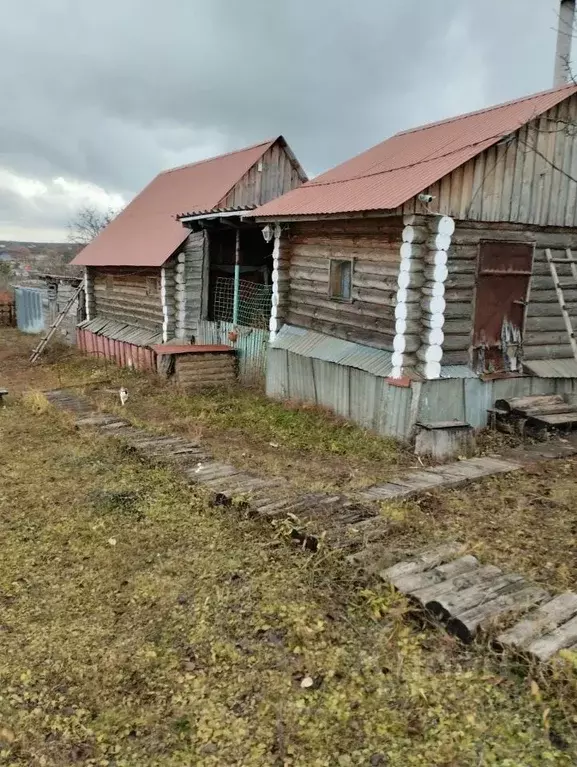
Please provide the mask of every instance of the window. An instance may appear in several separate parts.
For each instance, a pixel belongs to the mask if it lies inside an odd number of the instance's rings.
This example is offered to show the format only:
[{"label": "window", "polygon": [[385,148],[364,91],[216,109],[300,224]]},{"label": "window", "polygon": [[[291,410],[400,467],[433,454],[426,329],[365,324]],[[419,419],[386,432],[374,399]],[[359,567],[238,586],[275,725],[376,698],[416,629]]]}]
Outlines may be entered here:
[{"label": "window", "polygon": [[160,280],[155,277],[146,277],[146,296],[153,296],[160,293]]},{"label": "window", "polygon": [[340,260],[330,259],[330,279],[329,292],[330,298],[337,300],[346,301],[352,300],[352,282],[353,262],[350,260]]}]

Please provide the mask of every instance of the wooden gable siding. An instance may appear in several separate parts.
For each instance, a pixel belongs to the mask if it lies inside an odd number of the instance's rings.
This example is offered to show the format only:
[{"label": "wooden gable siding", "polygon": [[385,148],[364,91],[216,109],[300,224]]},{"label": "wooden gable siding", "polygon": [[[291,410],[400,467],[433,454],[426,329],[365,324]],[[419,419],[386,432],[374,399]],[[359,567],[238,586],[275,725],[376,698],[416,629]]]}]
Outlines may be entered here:
[{"label": "wooden gable siding", "polygon": [[[569,247],[577,251],[577,228],[542,228],[516,224],[478,223],[467,221],[458,221],[452,240],[448,261],[448,275],[445,285],[445,313],[443,353],[442,365],[470,364],[478,266],[479,248],[482,240],[494,240],[504,242],[525,242],[535,246],[528,305],[526,311],[523,344],[523,358],[527,360],[536,359],[554,359],[571,358],[572,354],[549,268],[545,256],[545,249],[550,248],[556,257],[565,258],[565,248]],[[577,319],[577,288],[565,292],[571,316]],[[568,282],[572,279],[569,266],[559,266],[560,279]]]},{"label": "wooden gable siding", "polygon": [[240,207],[250,205],[261,205],[274,199],[299,186],[303,183],[298,170],[289,154],[281,142],[277,141],[262,157],[262,170],[259,170],[260,162],[255,163],[223,200],[220,207]]},{"label": "wooden gable siding", "polygon": [[[503,137],[501,141],[424,191],[434,196],[431,208],[457,220],[516,222],[546,226],[577,226],[577,183],[567,176],[577,179],[577,96],[573,96],[526,125],[510,137]],[[425,213],[424,206],[414,197],[398,210],[403,213]]]},{"label": "wooden gable siding", "polygon": [[181,251],[178,255],[175,273],[176,288],[176,334],[178,338],[189,339],[197,334],[199,320],[206,318],[206,308],[208,292],[208,250],[207,233],[203,230],[189,235]]},{"label": "wooden gable siding", "polygon": [[[287,249],[290,266],[290,286],[286,315],[287,323],[321,332],[339,338],[392,351],[395,332],[395,313],[403,222],[401,218],[393,217],[388,219],[352,219],[338,222],[320,221],[291,224]],[[352,301],[339,301],[329,298],[330,260],[332,259],[353,259]]]},{"label": "wooden gable siding", "polygon": [[94,316],[116,320],[148,329],[162,331],[163,325],[163,313],[161,295],[161,268],[110,268],[90,268],[94,298]]}]

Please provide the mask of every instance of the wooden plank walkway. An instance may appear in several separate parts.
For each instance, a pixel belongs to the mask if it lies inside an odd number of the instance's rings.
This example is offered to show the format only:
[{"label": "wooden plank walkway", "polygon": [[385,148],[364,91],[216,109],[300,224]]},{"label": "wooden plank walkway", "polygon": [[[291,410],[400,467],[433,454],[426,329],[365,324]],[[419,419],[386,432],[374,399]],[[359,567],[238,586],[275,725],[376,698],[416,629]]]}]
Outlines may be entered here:
[{"label": "wooden plank walkway", "polygon": [[537,446],[518,452],[514,459],[479,458],[407,473],[394,482],[372,487],[360,494],[361,501],[339,494],[296,494],[284,478],[274,477],[263,479],[213,458],[200,443],[135,427],[120,417],[98,411],[85,399],[65,390],[46,392],[47,399],[55,406],[72,414],[78,427],[95,428],[105,434],[118,437],[134,451],[150,460],[171,465],[184,475],[188,483],[204,488],[214,505],[237,504],[250,514],[270,521],[288,520],[292,527],[292,536],[306,548],[316,550],[321,539],[326,547],[345,552],[348,562],[372,575],[376,574],[428,613],[447,623],[447,629],[468,643],[481,631],[494,633],[495,622],[524,613],[522,619],[495,637],[498,644],[546,662],[565,647],[577,652],[577,595],[571,592],[553,597],[549,592],[518,575],[505,573],[494,565],[483,565],[459,542],[449,542],[411,555],[392,552],[384,546],[390,526],[379,512],[378,502],[395,498],[405,498],[430,489],[463,484],[493,475],[522,469],[528,463],[575,454],[576,448],[563,443]]},{"label": "wooden plank walkway", "polygon": [[542,443],[511,451],[506,458],[486,457],[472,458],[442,465],[408,472],[382,485],[373,485],[360,493],[361,499],[379,501],[399,499],[406,499],[431,490],[456,487],[491,476],[518,471],[535,462],[568,457],[577,454],[577,445],[573,442],[556,442]]},{"label": "wooden plank walkway", "polygon": [[[379,571],[380,577],[431,615],[447,623],[448,630],[466,642],[471,642],[480,631],[495,636],[494,627],[506,616],[510,622],[516,614],[526,613],[522,619],[495,637],[496,645],[525,654],[541,661],[548,661],[563,648],[577,652],[577,594],[569,592],[554,597],[545,589],[526,580],[523,576],[505,573],[497,566],[481,564],[476,557],[466,553],[466,546],[456,542],[449,542],[426,550]],[[367,551],[347,557],[351,563],[363,566],[367,563]],[[378,560],[380,551],[375,547],[372,558]]]}]

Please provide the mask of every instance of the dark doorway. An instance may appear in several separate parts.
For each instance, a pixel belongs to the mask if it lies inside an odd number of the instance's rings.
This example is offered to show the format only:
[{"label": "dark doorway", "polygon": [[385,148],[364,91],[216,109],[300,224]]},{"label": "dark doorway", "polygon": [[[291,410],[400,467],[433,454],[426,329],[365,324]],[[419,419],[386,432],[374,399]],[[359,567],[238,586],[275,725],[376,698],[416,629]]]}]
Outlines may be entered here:
[{"label": "dark doorway", "polygon": [[[239,324],[260,328],[268,328],[272,292],[273,244],[265,242],[260,228],[253,226],[241,226],[239,230],[240,264],[240,303]],[[208,320],[231,322],[233,317],[233,307],[236,237],[237,229],[230,227],[209,230],[209,269]]]},{"label": "dark doorway", "polygon": [[478,373],[517,372],[522,347],[524,323],[533,258],[533,245],[521,243],[482,241],[480,247],[475,302],[475,311],[473,341],[473,366]]}]

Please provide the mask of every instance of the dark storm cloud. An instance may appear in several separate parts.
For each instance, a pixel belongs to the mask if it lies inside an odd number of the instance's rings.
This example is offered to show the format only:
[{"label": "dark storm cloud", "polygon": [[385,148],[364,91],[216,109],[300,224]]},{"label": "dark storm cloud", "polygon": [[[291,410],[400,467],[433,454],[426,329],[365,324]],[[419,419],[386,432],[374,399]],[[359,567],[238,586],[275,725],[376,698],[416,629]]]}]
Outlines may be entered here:
[{"label": "dark storm cloud", "polygon": [[[387,137],[397,130],[550,86],[552,76],[556,3],[537,0],[444,0],[435,4],[416,0],[295,0],[284,2],[268,0],[213,0],[209,3],[192,0],[101,0],[98,4],[68,0],[25,0],[3,6],[3,44],[0,50],[0,91],[4,98],[0,114],[0,166],[18,175],[47,182],[57,177],[90,183],[129,198],[162,168],[237,147],[283,132],[309,173],[314,174]],[[62,199],[43,205],[54,225],[61,225]]]}]

